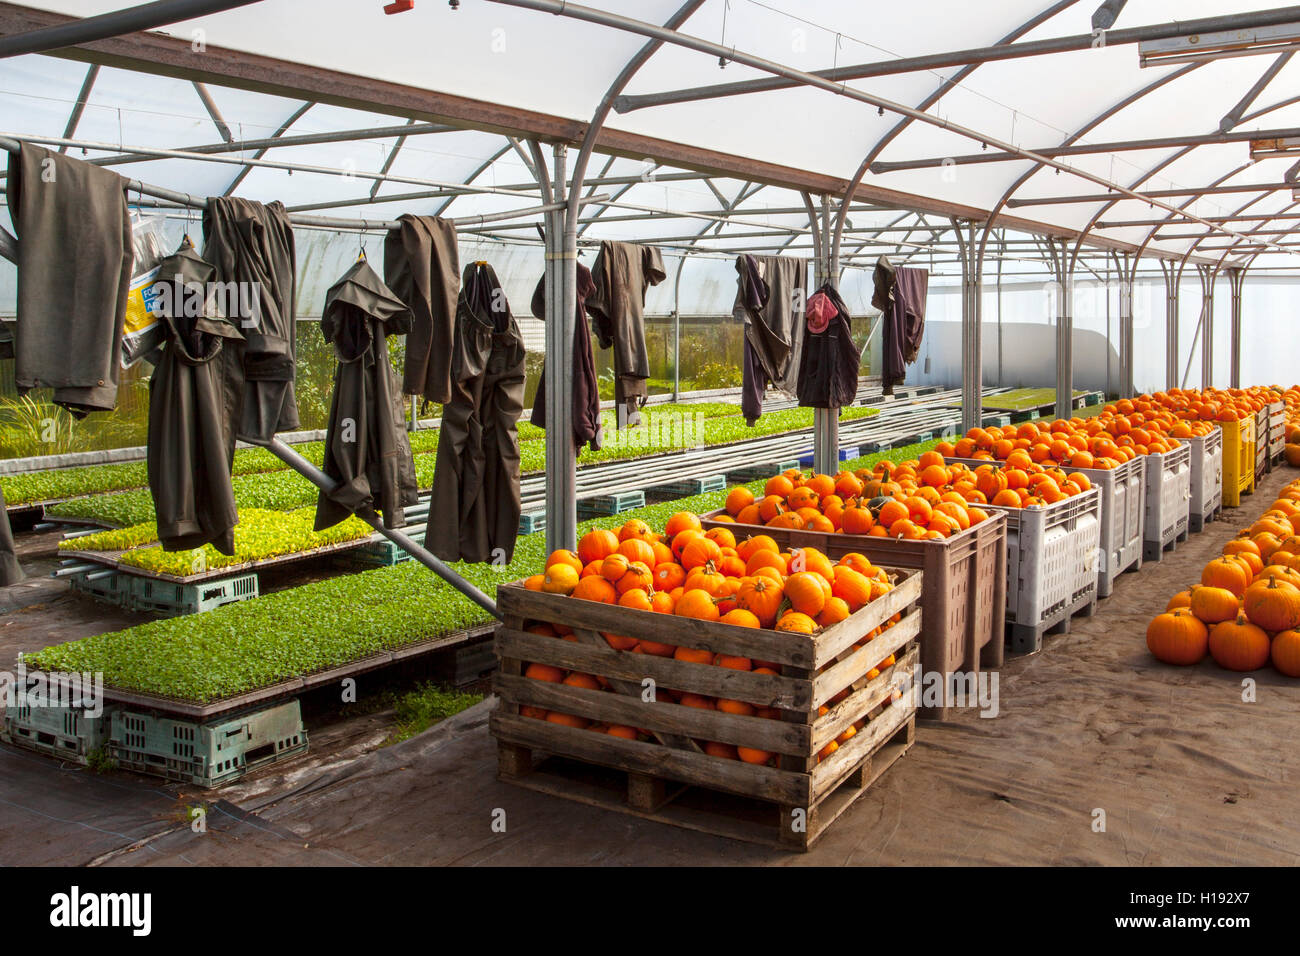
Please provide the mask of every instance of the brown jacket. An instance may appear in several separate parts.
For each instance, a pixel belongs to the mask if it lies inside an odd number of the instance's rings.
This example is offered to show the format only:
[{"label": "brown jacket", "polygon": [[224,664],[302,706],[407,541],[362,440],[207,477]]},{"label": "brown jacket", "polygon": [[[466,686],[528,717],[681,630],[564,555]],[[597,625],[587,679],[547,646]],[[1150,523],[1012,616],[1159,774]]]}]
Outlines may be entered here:
[{"label": "brown jacket", "polygon": [[79,418],[92,411],[110,411],[115,408],[124,321],[133,261],[133,249],[124,178],[114,172],[25,142],[19,154],[10,156],[7,188],[9,208],[18,237],[17,324],[15,347],[15,383],[20,394],[37,387],[53,387],[53,401]]}]

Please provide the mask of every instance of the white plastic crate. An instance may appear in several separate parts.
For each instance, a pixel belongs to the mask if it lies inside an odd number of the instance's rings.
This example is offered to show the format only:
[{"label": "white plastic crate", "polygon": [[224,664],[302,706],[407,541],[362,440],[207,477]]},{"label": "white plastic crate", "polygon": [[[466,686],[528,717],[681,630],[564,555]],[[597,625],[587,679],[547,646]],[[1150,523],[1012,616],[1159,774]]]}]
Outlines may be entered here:
[{"label": "white plastic crate", "polygon": [[1189,524],[1191,491],[1191,446],[1185,442],[1177,448],[1167,453],[1154,453],[1146,455],[1146,497],[1144,543],[1144,560],[1161,561],[1165,549],[1173,546],[1177,540],[1186,538]]},{"label": "white plastic crate", "polygon": [[1081,494],[1042,508],[1011,508],[988,505],[990,509],[1002,511],[1007,514],[1007,622],[1010,627],[1012,649],[1020,653],[1039,650],[1044,632],[1059,626],[1068,629],[1069,618],[1078,611],[1095,606],[1099,581],[1101,517],[1101,494],[1095,487]]},{"label": "white plastic crate", "polygon": [[1189,530],[1194,533],[1198,533],[1221,512],[1223,497],[1223,430],[1216,426],[1208,435],[1186,439],[1190,447],[1190,471]]},{"label": "white plastic crate", "polygon": [[1079,469],[1101,494],[1098,581],[1098,597],[1107,597],[1112,593],[1115,578],[1130,568],[1139,569],[1142,563],[1145,520],[1145,466],[1140,458],[1135,458],[1113,469]]},{"label": "white plastic crate", "polygon": [[[1131,567],[1140,568],[1143,556],[1145,468],[1142,458],[1136,458],[1113,469],[1065,469],[1082,472],[1100,495],[1100,527],[1097,558],[1098,597],[1107,597],[1112,593],[1114,579]],[[972,469],[992,462],[974,459],[950,458],[949,463],[964,464]],[[1005,468],[1004,463],[994,463]]]}]

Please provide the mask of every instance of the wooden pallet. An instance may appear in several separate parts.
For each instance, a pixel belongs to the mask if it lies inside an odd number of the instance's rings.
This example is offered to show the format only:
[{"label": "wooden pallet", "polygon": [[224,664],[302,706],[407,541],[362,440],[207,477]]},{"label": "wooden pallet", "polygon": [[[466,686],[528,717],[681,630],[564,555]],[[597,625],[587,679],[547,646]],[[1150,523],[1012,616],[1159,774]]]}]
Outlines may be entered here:
[{"label": "wooden pallet", "polygon": [[[677,792],[669,797],[670,782],[769,804],[763,831],[746,838],[804,851],[898,754],[881,752],[890,744],[905,751],[913,735],[896,733],[915,718],[919,660],[921,573],[889,569],[896,586],[843,622],[811,635],[743,628],[532,592],[515,583],[497,589],[503,621],[495,639],[500,668],[493,685],[500,701],[489,727],[499,744],[500,778],[514,782],[533,779],[538,752],[625,773],[618,798],[597,795],[582,780],[569,785],[547,776],[537,788],[601,806],[625,806],[638,815],[679,823]],[[766,675],[613,648],[605,633],[775,663],[780,674]],[[522,676],[530,661],[597,677],[609,690],[589,689]],[[727,699],[770,710],[766,717],[684,706],[673,699],[678,692]],[[692,814],[693,828],[728,836],[753,829],[731,813],[717,811],[711,824]],[[707,753],[703,741],[769,752],[767,763],[751,763]],[[592,725],[640,728],[637,740],[618,737],[592,729]],[[528,630],[536,623],[559,625],[573,639],[563,640]],[[575,715],[590,723],[576,727],[544,719],[547,714]],[[674,691],[659,700],[658,688]],[[851,777],[858,785],[841,790]],[[896,663],[880,669],[892,655]]]},{"label": "wooden pallet", "polygon": [[[529,748],[498,742],[499,778],[524,788],[591,806],[690,830],[783,849],[792,847],[785,835],[790,823],[776,804],[705,787],[682,784],[670,778],[610,768],[561,757],[537,755]],[[799,849],[807,849],[914,744],[916,720],[914,713],[898,726],[833,789],[815,807],[806,824],[806,844]]]}]

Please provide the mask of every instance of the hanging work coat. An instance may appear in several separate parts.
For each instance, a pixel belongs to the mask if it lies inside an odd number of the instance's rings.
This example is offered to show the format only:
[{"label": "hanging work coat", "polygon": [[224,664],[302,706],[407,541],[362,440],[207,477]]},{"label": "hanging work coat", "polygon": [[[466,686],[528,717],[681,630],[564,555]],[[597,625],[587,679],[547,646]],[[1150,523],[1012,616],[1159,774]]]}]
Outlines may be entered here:
[{"label": "hanging work coat", "polygon": [[750,426],[761,416],[763,395],[769,383],[788,394],[794,394],[804,327],[804,304],[806,300],[807,260],[775,256],[761,257],[743,255],[737,258],[738,287],[732,316],[743,322],[745,330],[744,373],[742,392],[742,412]]},{"label": "hanging work coat", "polygon": [[150,379],[147,475],[154,503],[160,543],[164,551],[190,550],[211,543],[221,554],[234,555],[233,529],[238,522],[231,477],[236,425],[243,395],[243,369],[238,350],[242,336],[235,326],[224,318],[211,294],[216,268],[198,256],[187,238],[178,251],[161,262],[158,282],[153,286],[155,310],[164,329],[166,345]]},{"label": "hanging work coat", "polygon": [[[600,400],[585,302],[595,289],[590,272],[583,264],[577,263],[577,293],[571,359],[573,383],[572,425],[575,454],[587,443],[594,450],[600,450],[601,444]],[[534,399],[530,422],[540,428],[546,428],[545,398],[546,364],[544,360],[540,382]],[[545,274],[536,287],[531,303],[531,309],[533,316],[546,322],[546,301]]]},{"label": "hanging work coat", "polygon": [[833,285],[826,283],[809,299],[807,329],[804,339],[797,385],[797,395],[800,406],[820,408],[836,408],[852,404],[857,394],[861,351],[852,341],[849,315],[845,303]]},{"label": "hanging work coat", "polygon": [[526,350],[499,280],[490,265],[480,262],[467,266],[463,273],[457,316],[452,396],[443,410],[425,546],[442,560],[480,562],[512,558],[521,507],[520,464],[517,425],[523,409]]},{"label": "hanging work coat", "polygon": [[16,547],[10,523],[8,519],[2,487],[0,489],[0,587],[5,587],[23,581],[25,576],[16,556]]},{"label": "hanging work coat", "polygon": [[385,243],[384,276],[387,285],[412,313],[411,329],[406,340],[405,362],[401,391],[406,394],[422,396],[426,401],[444,403],[451,399],[454,335],[459,288],[458,244],[454,223],[450,220],[406,214],[399,217],[400,228],[388,233]]},{"label": "hanging work coat", "polygon": [[295,429],[300,425],[294,390],[296,332],[296,257],[293,231],[284,206],[278,201],[268,205],[231,197],[209,197],[203,218],[204,258],[216,267],[218,283],[232,283],[238,309],[228,300],[226,312],[245,337],[240,349],[246,383],[237,435],[243,440],[267,441],[279,431]]},{"label": "hanging work coat", "polygon": [[328,422],[323,470],[340,484],[332,493],[319,493],[314,530],[319,531],[339,523],[351,514],[373,510],[381,511],[385,527],[393,528],[405,525],[404,508],[417,502],[418,494],[414,465],[404,421],[400,383],[390,363],[386,336],[405,333],[411,328],[411,313],[362,258],[328,291],[320,326],[323,337],[333,344],[338,361]]},{"label": "hanging work coat", "polygon": [[7,186],[8,206],[19,241],[17,268],[17,320],[14,377],[19,395],[39,386],[53,388],[53,402],[80,418],[91,412],[115,409],[123,330],[134,255],[128,207],[124,191],[127,181],[115,172],[24,142],[19,153],[10,155]]},{"label": "hanging work coat", "polygon": [[923,337],[928,284],[928,270],[908,267],[896,268],[883,256],[878,262],[873,275],[874,288],[872,305],[882,311],[882,382],[884,394],[892,394],[894,386],[903,382],[906,375],[905,365],[914,363],[918,356]]},{"label": "hanging work coat", "polygon": [[644,405],[648,395],[649,366],[644,327],[644,302],[648,288],[663,281],[667,277],[660,253],[656,248],[629,243],[607,241],[602,243],[591,272],[595,290],[586,300],[586,308],[595,321],[595,328],[601,348],[614,348],[615,399],[620,408],[619,422],[636,423],[635,412]]}]

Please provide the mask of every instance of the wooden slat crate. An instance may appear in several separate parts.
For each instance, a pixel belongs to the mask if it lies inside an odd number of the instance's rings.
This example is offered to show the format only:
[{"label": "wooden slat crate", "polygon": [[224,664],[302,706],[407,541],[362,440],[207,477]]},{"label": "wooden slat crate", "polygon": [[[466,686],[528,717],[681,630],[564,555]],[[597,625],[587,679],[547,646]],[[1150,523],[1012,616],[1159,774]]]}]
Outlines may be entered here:
[{"label": "wooden slat crate", "polygon": [[[834,561],[856,551],[878,565],[924,571],[926,585],[921,604],[925,617],[919,640],[923,671],[943,675],[944,687],[950,687],[952,674],[998,669],[1003,665],[1007,574],[1007,518],[994,511],[986,521],[941,540],[896,540],[882,537],[720,523],[717,517],[727,515],[724,508],[703,516],[704,528],[725,527],[735,532],[739,541],[749,534],[766,534],[783,549],[816,548]],[[946,698],[943,703],[922,708],[917,715],[924,719],[948,720],[956,713]]]},{"label": "wooden slat crate", "polygon": [[[529,591],[518,583],[499,587],[497,600],[504,619],[495,639],[500,669],[494,683],[500,702],[489,725],[498,742],[500,778],[533,789],[688,828],[795,850],[806,850],[870,783],[909,748],[914,737],[922,574],[891,569],[895,588],[838,624],[811,635],[744,628]],[[779,677],[611,648],[604,633],[778,664]],[[647,688],[732,700],[779,711],[778,719],[696,708],[658,699]],[[611,692],[523,677],[530,662],[597,677]],[[601,725],[620,725],[643,731],[634,740],[523,715],[542,711],[573,715]],[[704,742],[766,751],[774,756],[767,764],[749,763],[704,752]],[[581,778],[556,757],[616,770],[614,790]],[[573,629],[571,641],[534,633],[526,629],[541,622]],[[862,720],[861,728],[822,760],[817,756]],[[712,797],[694,804],[682,784]],[[719,793],[738,796],[744,808],[715,798]],[[897,663],[870,676],[892,654]],[[857,646],[876,627],[885,627],[874,639]],[[547,755],[538,765],[534,752]]]}]

